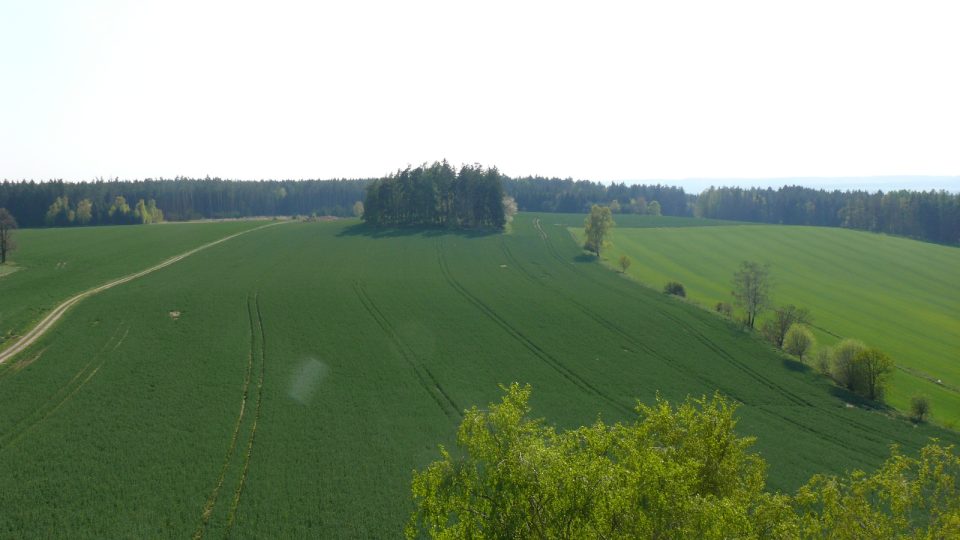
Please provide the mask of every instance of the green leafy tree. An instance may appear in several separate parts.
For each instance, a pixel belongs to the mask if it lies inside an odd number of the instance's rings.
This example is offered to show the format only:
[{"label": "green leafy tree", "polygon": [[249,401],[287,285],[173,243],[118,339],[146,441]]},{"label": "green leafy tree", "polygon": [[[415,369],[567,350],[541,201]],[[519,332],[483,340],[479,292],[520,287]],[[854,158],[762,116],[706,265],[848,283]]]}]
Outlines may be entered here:
[{"label": "green leafy tree", "polygon": [[757,317],[769,304],[769,293],[770,289],[769,266],[750,261],[743,261],[734,275],[732,294],[736,304],[744,309],[746,327],[753,328]]},{"label": "green leafy tree", "polygon": [[677,296],[684,297],[686,296],[684,287],[680,282],[672,281],[665,284],[664,289],[664,293]]},{"label": "green leafy tree", "polygon": [[882,399],[887,381],[895,368],[893,360],[884,352],[876,348],[871,347],[860,351],[853,357],[853,371],[855,375],[854,390],[872,400]]},{"label": "green leafy tree", "polygon": [[93,205],[91,199],[82,199],[77,203],[76,212],[76,222],[81,225],[86,225],[90,224],[93,218]]},{"label": "green leafy tree", "polygon": [[353,206],[353,215],[356,217],[362,217],[364,213],[364,206],[362,201],[356,201]]},{"label": "green leafy tree", "polygon": [[842,386],[850,390],[855,390],[857,382],[857,375],[854,360],[857,354],[866,349],[866,345],[862,342],[858,340],[848,338],[843,340],[835,346],[832,352],[831,373],[834,379]]},{"label": "green leafy tree", "polygon": [[910,418],[916,422],[925,422],[930,414],[931,412],[931,404],[929,398],[925,396],[912,396],[910,403]]},{"label": "green leafy tree", "polygon": [[803,308],[799,308],[791,304],[774,309],[773,316],[765,321],[761,328],[763,335],[773,344],[778,348],[784,348],[784,339],[789,329],[795,324],[809,324],[812,319],[807,309]]},{"label": "green leafy tree", "polygon": [[798,356],[802,363],[804,356],[811,348],[815,346],[816,341],[811,331],[804,324],[793,324],[787,332],[783,344],[784,350],[790,354]]},{"label": "green leafy tree", "polygon": [[75,218],[75,212],[70,207],[69,198],[66,196],[56,198],[54,202],[49,206],[45,218],[45,223],[50,226],[66,226],[71,224]]},{"label": "green leafy tree", "polygon": [[622,255],[619,259],[618,263],[621,269],[622,273],[625,273],[632,263],[631,259],[625,255]]},{"label": "green leafy tree", "polygon": [[414,473],[412,488],[417,507],[405,531],[410,539],[425,533],[436,538],[721,538],[758,536],[761,531],[776,530],[789,514],[786,498],[764,493],[765,466],[761,458],[748,450],[754,440],[736,436],[735,404],[720,396],[687,401],[675,408],[659,397],[653,406],[637,405],[638,419],[634,423],[607,425],[602,422],[562,433],[530,416],[530,388],[515,384],[505,389],[503,400],[484,411],[475,407],[467,411],[458,432],[459,458],[442,447],[440,460]]},{"label": "green leafy tree", "polygon": [[817,348],[814,359],[814,365],[819,372],[825,375],[830,375],[833,355],[833,351],[830,347],[822,346]]},{"label": "green leafy tree", "polygon": [[661,216],[661,206],[659,202],[654,200],[648,204],[646,209],[646,213],[653,216]]},{"label": "green leafy tree", "polygon": [[590,213],[584,223],[586,240],[583,248],[594,253],[599,257],[602,247],[611,228],[615,225],[610,208],[605,206],[596,205],[592,205]]},{"label": "green leafy tree", "polygon": [[108,211],[109,218],[115,223],[127,223],[129,220],[130,208],[123,196],[116,196]]},{"label": "green leafy tree", "polygon": [[7,257],[9,252],[14,250],[17,246],[14,237],[14,231],[17,227],[17,222],[13,215],[5,208],[0,208],[0,264],[6,263]]}]

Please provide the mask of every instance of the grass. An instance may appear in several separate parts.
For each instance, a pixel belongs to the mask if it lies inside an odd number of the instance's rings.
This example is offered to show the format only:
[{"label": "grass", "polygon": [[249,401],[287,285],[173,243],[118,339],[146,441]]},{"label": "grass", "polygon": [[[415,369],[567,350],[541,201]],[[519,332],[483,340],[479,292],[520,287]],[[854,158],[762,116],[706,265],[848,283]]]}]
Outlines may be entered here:
[{"label": "grass", "polygon": [[871,233],[832,228],[756,225],[684,228],[620,228],[613,232],[613,247],[604,256],[613,263],[624,253],[634,261],[627,274],[658,289],[671,279],[683,283],[690,299],[709,307],[720,301],[730,301],[731,277],[741,261],[752,260],[770,264],[774,305],[793,304],[809,308],[814,316],[814,330],[819,344],[832,345],[842,337],[854,337],[888,352],[901,367],[892,379],[888,402],[906,411],[911,395],[924,394],[931,396],[935,420],[953,425],[960,419],[960,367],[956,360],[960,345],[960,288],[956,288],[956,273],[960,265],[960,249]]},{"label": "grass", "polygon": [[287,224],[252,232],[206,250],[162,270],[82,301],[57,327],[0,374],[0,535],[103,537],[203,536],[318,537],[395,537],[412,509],[409,487],[412,471],[437,458],[437,444],[452,447],[463,409],[497,400],[501,383],[532,383],[534,412],[568,427],[590,423],[599,415],[608,421],[631,420],[636,399],[651,403],[657,392],[672,401],[720,390],[741,402],[739,431],[759,437],[756,447],[770,463],[769,485],[791,490],[814,473],[876,467],[888,454],[891,442],[913,451],[933,435],[955,443],[957,435],[862,407],[845,407],[851,398],[720,318],[621,278],[585,257],[553,215],[520,214],[508,235],[472,235],[410,230],[372,234],[351,221]]}]

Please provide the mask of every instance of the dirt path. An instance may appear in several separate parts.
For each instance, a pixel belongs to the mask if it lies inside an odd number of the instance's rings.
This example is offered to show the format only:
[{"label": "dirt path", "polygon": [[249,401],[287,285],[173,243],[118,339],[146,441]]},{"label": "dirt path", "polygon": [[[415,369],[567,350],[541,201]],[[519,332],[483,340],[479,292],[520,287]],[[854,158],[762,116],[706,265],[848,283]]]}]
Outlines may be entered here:
[{"label": "dirt path", "polygon": [[128,282],[171,265],[198,252],[241,235],[268,227],[290,222],[281,221],[239,232],[211,242],[170,258],[152,267],[117,279],[80,293],[70,298],[59,305],[45,317],[33,328],[6,349],[0,352],[0,365],[30,346],[57,322],[69,308],[86,298],[111,288]]}]

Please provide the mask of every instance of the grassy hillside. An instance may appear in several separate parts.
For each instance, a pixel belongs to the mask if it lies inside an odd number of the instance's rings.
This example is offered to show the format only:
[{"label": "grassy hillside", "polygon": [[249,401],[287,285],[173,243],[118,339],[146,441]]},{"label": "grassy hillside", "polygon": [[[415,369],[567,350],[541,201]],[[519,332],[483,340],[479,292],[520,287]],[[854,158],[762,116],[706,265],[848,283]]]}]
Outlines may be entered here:
[{"label": "grassy hillside", "polygon": [[11,253],[9,264],[0,267],[0,350],[56,305],[75,294],[114,278],[146,268],[170,257],[216,239],[264,224],[256,221],[237,221],[233,222],[164,224],[149,226],[117,226],[56,229],[24,229],[15,232],[19,248]]},{"label": "grassy hillside", "polygon": [[960,314],[960,290],[955,283],[960,264],[960,249],[863,232],[831,228],[770,226],[741,226],[682,228],[630,228],[615,228],[612,248],[605,256],[612,262],[625,253],[635,262],[627,272],[637,279],[658,288],[671,279],[683,283],[690,298],[710,307],[719,301],[731,301],[731,277],[741,261],[752,260],[770,264],[775,304],[791,303],[809,308],[814,316],[815,333],[819,343],[832,345],[841,337],[854,337],[887,351],[901,367],[893,379],[888,401],[899,408],[907,408],[911,395],[922,393],[932,397],[936,419],[952,424],[960,420]]},{"label": "grassy hillside", "polygon": [[451,447],[463,408],[497,400],[499,383],[528,382],[534,386],[533,410],[566,426],[632,418],[636,398],[651,403],[657,392],[672,401],[719,390],[742,402],[740,432],[758,436],[757,448],[768,461],[771,486],[793,489],[813,473],[877,466],[895,441],[911,452],[933,435],[956,442],[957,436],[929,427],[916,427],[882,413],[844,405],[850,397],[713,315],[635,284],[584,258],[564,226],[553,225],[554,216],[520,215],[507,235],[446,234],[433,231],[400,231],[372,234],[351,222],[286,224],[252,232],[82,302],[38,344],[0,372],[0,536],[57,536],[67,530],[79,537],[225,536],[397,537],[412,507],[408,489],[412,471],[437,457],[437,443]]}]

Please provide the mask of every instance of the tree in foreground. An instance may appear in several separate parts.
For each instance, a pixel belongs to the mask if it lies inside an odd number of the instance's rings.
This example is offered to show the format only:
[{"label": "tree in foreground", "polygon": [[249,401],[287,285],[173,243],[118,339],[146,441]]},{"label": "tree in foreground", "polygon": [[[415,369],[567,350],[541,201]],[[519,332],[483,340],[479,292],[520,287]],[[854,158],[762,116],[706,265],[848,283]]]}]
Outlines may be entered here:
[{"label": "tree in foreground", "polygon": [[13,215],[5,208],[0,208],[0,265],[6,262],[8,252],[13,251],[17,247],[13,236],[13,232],[17,227],[17,222]]},{"label": "tree in foreground", "polygon": [[732,294],[736,304],[745,310],[745,323],[748,328],[754,328],[757,316],[769,305],[769,266],[750,261],[743,261],[734,275]]},{"label": "tree in foreground", "polygon": [[594,253],[599,257],[602,246],[610,230],[615,224],[609,207],[597,205],[592,205],[590,213],[584,223],[586,240],[584,246],[585,249]]},{"label": "tree in foreground", "polygon": [[815,345],[815,339],[811,331],[805,325],[799,324],[793,324],[786,333],[783,344],[784,350],[790,354],[798,356],[802,363],[804,355]]},{"label": "tree in foreground", "polygon": [[621,269],[622,273],[625,273],[630,266],[631,266],[632,262],[626,255],[622,255],[619,259],[618,263]]},{"label": "tree in foreground", "polygon": [[812,321],[809,311],[805,308],[799,308],[791,304],[777,308],[774,310],[773,317],[765,321],[762,327],[762,332],[765,337],[778,348],[784,348],[784,340],[789,329],[795,324],[808,324]]},{"label": "tree in foreground", "polygon": [[602,422],[561,432],[530,416],[530,388],[514,384],[504,390],[502,401],[483,410],[470,408],[459,427],[457,455],[441,447],[441,459],[413,473],[412,490],[416,508],[404,531],[409,539],[428,535],[434,538],[778,538],[957,538],[960,533],[960,458],[951,446],[943,447],[932,441],[915,459],[895,452],[874,475],[856,471],[844,477],[816,475],[793,496],[765,491],[765,461],[749,450],[753,440],[736,436],[735,404],[720,396],[690,400],[675,408],[658,397],[654,406],[637,405],[638,418],[634,423],[607,425]]}]

